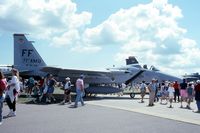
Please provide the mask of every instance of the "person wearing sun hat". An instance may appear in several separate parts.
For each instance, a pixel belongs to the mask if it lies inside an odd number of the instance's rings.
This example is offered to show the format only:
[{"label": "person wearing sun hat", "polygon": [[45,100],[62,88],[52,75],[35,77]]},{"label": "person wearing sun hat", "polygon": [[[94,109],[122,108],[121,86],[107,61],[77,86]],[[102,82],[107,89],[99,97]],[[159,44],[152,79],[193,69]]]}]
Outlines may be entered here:
[{"label": "person wearing sun hat", "polygon": [[65,79],[64,92],[64,98],[62,102],[62,104],[65,104],[66,102],[67,100],[70,105],[71,103],[71,93],[70,95],[71,91],[71,85],[70,78],[68,77],[66,78]]},{"label": "person wearing sun hat", "polygon": [[153,78],[151,83],[148,85],[149,95],[149,105],[147,106],[154,106],[154,104],[155,92],[157,88],[155,87],[157,87],[156,82],[156,80],[157,79]]},{"label": "person wearing sun hat", "polygon": [[18,94],[20,90],[19,74],[18,70],[14,68],[12,70],[12,78],[10,82],[8,82],[8,87],[6,99],[7,104],[10,110],[9,114],[6,116],[9,117],[16,116],[16,103]]}]

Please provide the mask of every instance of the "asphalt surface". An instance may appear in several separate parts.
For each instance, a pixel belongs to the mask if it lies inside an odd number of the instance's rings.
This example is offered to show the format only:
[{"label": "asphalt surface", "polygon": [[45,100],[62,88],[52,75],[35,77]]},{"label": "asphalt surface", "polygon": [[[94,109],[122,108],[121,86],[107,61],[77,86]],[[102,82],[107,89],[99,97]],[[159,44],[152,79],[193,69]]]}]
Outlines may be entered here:
[{"label": "asphalt surface", "polygon": [[[0,133],[62,133],[66,132],[73,133],[134,133],[144,133],[148,132],[153,133],[168,133],[172,132],[177,133],[196,133],[200,130],[200,126],[198,125],[177,121],[143,114],[130,111],[123,110],[100,106],[92,105],[88,101],[85,106],[81,106],[77,108],[70,108],[70,105],[65,105],[53,104],[45,105],[23,104],[17,104],[17,116],[8,118],[3,120],[3,123],[0,127]],[[7,106],[4,106],[3,115],[6,115],[9,111]]]},{"label": "asphalt surface", "polygon": [[[96,105],[104,107],[107,107],[115,109],[119,109],[127,111],[136,112],[148,115],[156,116],[158,117],[170,119],[178,121],[190,123],[200,125],[200,113],[194,113],[193,111],[197,110],[197,108],[195,100],[191,104],[191,109],[189,109],[185,108],[186,106],[187,105],[184,101],[183,106],[184,108],[181,108],[180,107],[180,103],[174,103],[172,104],[173,108],[169,108],[169,101],[168,104],[160,104],[160,102],[154,102],[155,106],[151,107],[149,107],[147,106],[149,101],[148,97],[150,96],[146,95],[144,101],[144,103],[141,103],[140,95],[136,95],[136,98],[134,99],[130,99],[130,97],[126,95],[121,97],[105,95],[100,95],[102,96],[98,96],[98,99],[100,100],[92,100],[86,101],[91,105]],[[162,102],[165,103],[165,101]]]}]

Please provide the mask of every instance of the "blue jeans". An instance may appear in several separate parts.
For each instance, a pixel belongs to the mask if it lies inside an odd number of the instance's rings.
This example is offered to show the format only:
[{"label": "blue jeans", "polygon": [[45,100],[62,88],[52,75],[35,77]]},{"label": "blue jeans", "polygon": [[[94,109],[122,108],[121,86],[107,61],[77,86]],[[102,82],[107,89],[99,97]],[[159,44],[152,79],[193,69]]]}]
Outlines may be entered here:
[{"label": "blue jeans", "polygon": [[76,92],[77,96],[76,94],[75,106],[77,106],[79,101],[80,101],[83,106],[84,104],[84,102],[82,96],[83,98],[83,91],[79,90],[81,89],[76,89]]},{"label": "blue jeans", "polygon": [[200,110],[200,100],[197,100],[196,102],[198,110],[199,112]]},{"label": "blue jeans", "polygon": [[3,103],[4,100],[2,96],[0,96],[0,122],[2,122],[2,120],[3,116],[2,115]]}]

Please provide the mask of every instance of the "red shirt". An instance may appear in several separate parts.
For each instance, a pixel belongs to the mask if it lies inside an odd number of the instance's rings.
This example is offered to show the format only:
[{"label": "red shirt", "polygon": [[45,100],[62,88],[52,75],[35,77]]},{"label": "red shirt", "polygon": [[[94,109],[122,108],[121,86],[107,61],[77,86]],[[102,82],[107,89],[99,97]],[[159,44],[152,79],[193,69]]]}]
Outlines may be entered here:
[{"label": "red shirt", "polygon": [[4,90],[6,90],[7,84],[6,80],[4,79],[0,79],[0,96],[2,96]]},{"label": "red shirt", "polygon": [[174,83],[173,87],[175,88],[173,89],[179,89],[179,84],[178,83]]},{"label": "red shirt", "polygon": [[41,79],[39,82],[39,86],[40,88],[43,87],[44,83],[44,79]]}]

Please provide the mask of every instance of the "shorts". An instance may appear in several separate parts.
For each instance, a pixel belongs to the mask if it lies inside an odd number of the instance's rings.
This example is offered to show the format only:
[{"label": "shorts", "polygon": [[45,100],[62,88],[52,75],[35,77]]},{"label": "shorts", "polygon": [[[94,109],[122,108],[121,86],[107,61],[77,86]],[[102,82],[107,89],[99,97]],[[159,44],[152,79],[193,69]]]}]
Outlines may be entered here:
[{"label": "shorts", "polygon": [[162,93],[161,91],[161,96],[166,97],[170,96],[169,95],[169,92],[167,91],[163,91]]},{"label": "shorts", "polygon": [[186,90],[181,89],[180,92],[181,97],[186,98],[187,98],[187,94]]},{"label": "shorts", "polygon": [[54,87],[49,87],[47,93],[50,94],[48,93],[53,94],[54,90]]},{"label": "shorts", "polygon": [[174,95],[169,95],[169,99],[173,99],[174,97]]},{"label": "shorts", "polygon": [[64,94],[69,95],[71,91],[72,90],[66,90],[65,89]]},{"label": "shorts", "polygon": [[193,95],[188,95],[188,97],[186,97],[190,100],[193,100]]},{"label": "shorts", "polygon": [[157,97],[161,97],[162,95],[160,91],[157,92]]},{"label": "shorts", "polygon": [[145,96],[146,92],[141,92],[141,96]]}]

